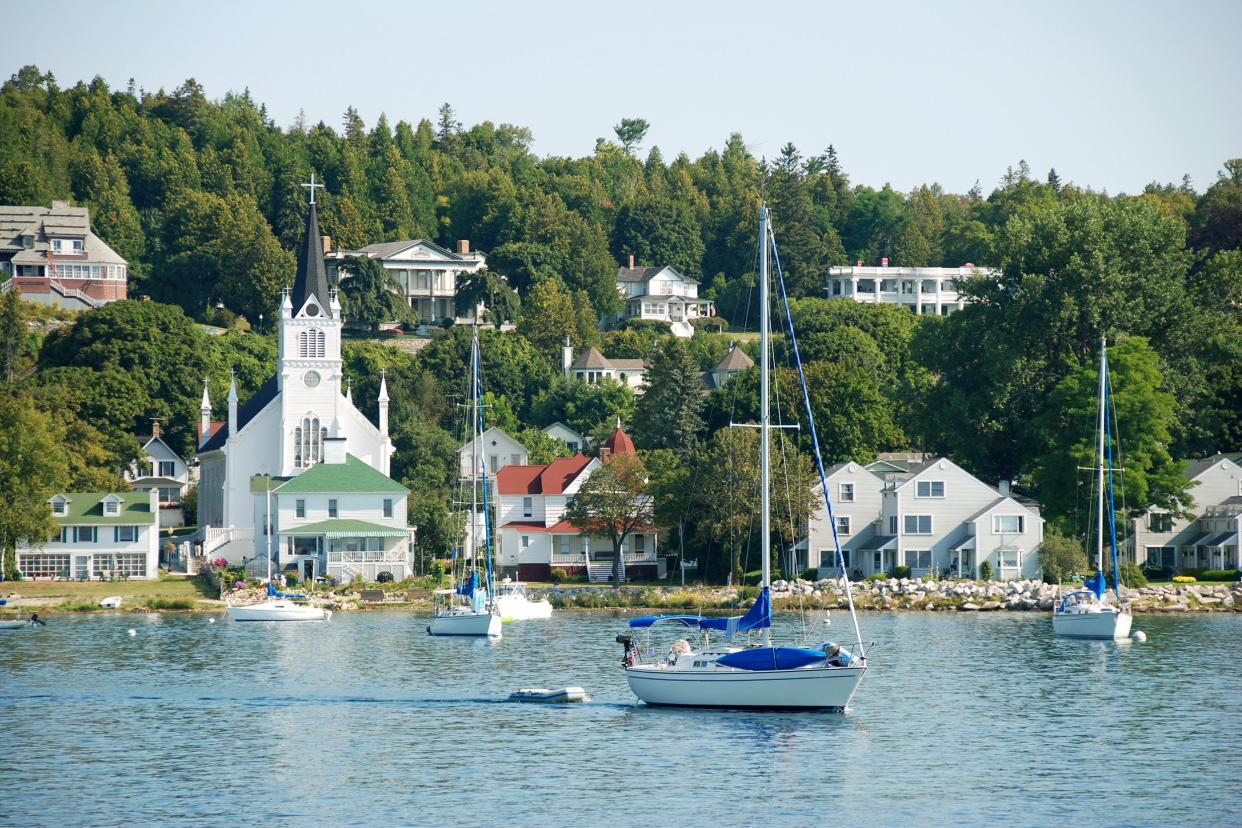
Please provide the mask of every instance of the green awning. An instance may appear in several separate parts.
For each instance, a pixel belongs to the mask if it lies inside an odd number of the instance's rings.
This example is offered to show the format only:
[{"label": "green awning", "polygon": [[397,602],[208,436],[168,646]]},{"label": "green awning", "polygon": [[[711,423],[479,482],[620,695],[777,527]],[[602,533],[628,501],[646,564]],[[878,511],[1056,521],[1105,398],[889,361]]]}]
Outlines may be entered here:
[{"label": "green awning", "polygon": [[354,519],[330,519],[324,521],[281,529],[279,534],[289,536],[304,536],[313,535],[328,538],[386,537],[408,537],[410,533],[408,529],[396,528]]}]

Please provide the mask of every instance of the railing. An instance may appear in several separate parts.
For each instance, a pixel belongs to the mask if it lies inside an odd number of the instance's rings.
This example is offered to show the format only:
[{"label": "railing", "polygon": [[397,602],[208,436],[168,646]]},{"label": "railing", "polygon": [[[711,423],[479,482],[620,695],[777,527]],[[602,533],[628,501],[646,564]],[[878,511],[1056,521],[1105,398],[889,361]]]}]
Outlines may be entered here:
[{"label": "railing", "polygon": [[200,533],[202,540],[201,555],[207,556],[233,540],[234,527],[220,527],[204,526]]}]

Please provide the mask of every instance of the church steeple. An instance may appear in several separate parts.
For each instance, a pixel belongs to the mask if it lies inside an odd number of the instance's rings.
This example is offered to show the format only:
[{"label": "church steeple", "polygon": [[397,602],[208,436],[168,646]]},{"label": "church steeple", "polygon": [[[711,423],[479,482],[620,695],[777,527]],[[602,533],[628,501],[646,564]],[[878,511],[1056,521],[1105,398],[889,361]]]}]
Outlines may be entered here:
[{"label": "church steeple", "polygon": [[311,196],[305,233],[298,252],[297,271],[292,294],[292,306],[294,314],[300,312],[310,297],[314,295],[320,308],[327,309],[330,304],[330,295],[317,216],[315,197],[315,189],[323,187],[322,183],[316,183],[313,172],[310,183],[302,185],[310,189]]}]

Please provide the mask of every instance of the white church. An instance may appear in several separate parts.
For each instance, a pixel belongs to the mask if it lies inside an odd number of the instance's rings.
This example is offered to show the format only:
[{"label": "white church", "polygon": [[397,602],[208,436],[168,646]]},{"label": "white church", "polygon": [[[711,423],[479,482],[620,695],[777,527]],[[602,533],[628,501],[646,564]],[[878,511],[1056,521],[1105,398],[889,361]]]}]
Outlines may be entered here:
[{"label": "white church", "polygon": [[[211,421],[211,402],[204,386],[198,454],[200,473],[198,509],[203,554],[209,559],[224,558],[231,564],[246,564],[250,572],[266,572],[263,556],[270,550],[273,572],[295,566],[300,579],[328,576],[347,582],[359,576],[370,582],[386,571],[399,581],[411,573],[412,530],[407,523],[407,489],[388,476],[393,448],[388,432],[388,398],[386,381],[382,379],[378,397],[378,428],[354,405],[350,393],[342,393],[341,306],[327,279],[314,198],[312,177],[310,209],[293,288],[283,293],[279,321],[279,364],[276,374],[241,406],[234,380],[229,387],[227,422]],[[271,535],[267,535],[269,504]]]}]

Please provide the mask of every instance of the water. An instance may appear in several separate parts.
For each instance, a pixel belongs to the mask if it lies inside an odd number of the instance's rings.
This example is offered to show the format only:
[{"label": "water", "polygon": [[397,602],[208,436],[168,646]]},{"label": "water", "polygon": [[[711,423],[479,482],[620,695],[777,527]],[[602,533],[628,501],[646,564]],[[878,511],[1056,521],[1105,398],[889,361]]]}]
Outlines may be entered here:
[{"label": "water", "polygon": [[[338,613],[329,624],[244,625],[200,615],[54,617],[45,629],[0,633],[0,825],[276,824],[557,825],[1042,825],[1095,818],[1103,825],[1242,825],[1238,739],[1242,729],[1242,615],[1136,618],[1150,640],[1146,644],[1057,641],[1045,614],[868,614],[861,619],[874,662],[847,715],[659,710],[636,704],[619,670],[621,615],[558,613],[552,621],[508,625],[502,642],[428,638],[422,620],[398,612]],[[595,698],[588,705],[546,706],[502,702],[514,688],[582,684]],[[830,632],[845,639],[847,618],[836,612]]]}]

